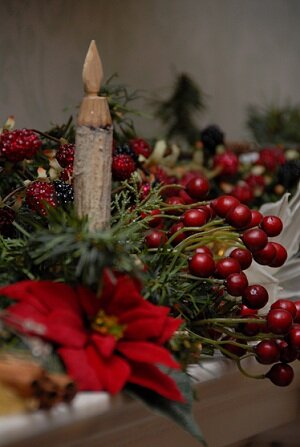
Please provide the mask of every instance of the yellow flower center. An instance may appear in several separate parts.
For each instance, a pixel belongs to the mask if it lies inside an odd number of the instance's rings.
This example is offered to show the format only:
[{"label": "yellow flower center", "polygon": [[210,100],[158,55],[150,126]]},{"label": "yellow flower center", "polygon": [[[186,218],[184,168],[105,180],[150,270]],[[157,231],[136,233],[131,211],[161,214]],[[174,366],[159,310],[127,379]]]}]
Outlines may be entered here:
[{"label": "yellow flower center", "polygon": [[119,324],[118,319],[116,316],[107,315],[102,309],[96,315],[92,323],[92,329],[98,332],[103,335],[107,335],[109,334],[114,336],[118,340],[123,337],[124,331],[126,326]]}]

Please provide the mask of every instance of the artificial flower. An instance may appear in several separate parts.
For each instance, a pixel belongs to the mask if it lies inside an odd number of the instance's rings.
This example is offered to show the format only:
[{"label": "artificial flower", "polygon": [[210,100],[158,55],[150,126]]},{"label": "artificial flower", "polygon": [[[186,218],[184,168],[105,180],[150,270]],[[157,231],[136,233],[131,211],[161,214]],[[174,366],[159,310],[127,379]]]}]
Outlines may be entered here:
[{"label": "artificial flower", "polygon": [[[168,316],[169,311],[168,307],[154,305],[144,299],[140,292],[140,285],[127,275],[112,276],[106,271],[103,277],[103,289],[99,298],[91,291],[81,286],[74,288],[64,283],[57,283],[49,281],[24,281],[0,288],[0,294],[17,301],[7,309],[7,322],[17,326],[19,322],[29,320],[45,327],[43,338],[55,344],[58,353],[62,359],[69,374],[76,382],[79,390],[104,390],[114,394],[123,389],[127,382],[146,387],[171,400],[182,400],[182,396],[175,383],[168,375],[163,373],[158,365],[179,369],[178,365],[164,345],[178,328],[182,321]],[[19,325],[18,329],[30,334],[32,325],[25,326]]]}]

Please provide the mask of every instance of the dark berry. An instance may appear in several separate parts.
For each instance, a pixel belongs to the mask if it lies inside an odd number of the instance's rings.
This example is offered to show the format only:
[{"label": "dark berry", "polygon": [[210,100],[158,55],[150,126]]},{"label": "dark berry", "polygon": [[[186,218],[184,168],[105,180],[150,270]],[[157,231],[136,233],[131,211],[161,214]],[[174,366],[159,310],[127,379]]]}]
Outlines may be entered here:
[{"label": "dark berry", "polygon": [[207,215],[205,211],[198,209],[191,209],[184,212],[183,217],[182,216],[183,222],[186,227],[200,227],[206,223],[207,219]]},{"label": "dark berry", "polygon": [[271,216],[265,216],[262,220],[260,224],[261,227],[269,237],[274,237],[280,234],[282,230],[283,226],[281,219],[279,217],[269,215]]},{"label": "dark berry", "polygon": [[258,210],[250,210],[251,212],[251,220],[249,224],[248,223],[247,228],[252,228],[258,226],[262,220],[263,216]]},{"label": "dark berry", "polygon": [[200,277],[204,278],[208,277],[212,275],[215,269],[215,263],[213,259],[210,255],[203,253],[195,253],[189,261],[189,270],[191,274]]},{"label": "dark berry", "polygon": [[290,345],[296,349],[298,351],[300,351],[300,325],[294,325],[296,326],[292,327],[288,334],[287,338],[289,345]]},{"label": "dark berry", "polygon": [[276,254],[272,261],[269,265],[271,267],[281,267],[285,262],[287,258],[287,252],[285,248],[280,244],[275,242],[271,242],[271,243],[274,247],[276,251]]},{"label": "dark berry", "polygon": [[274,384],[278,386],[288,386],[292,381],[294,377],[294,373],[293,369],[290,365],[283,363],[275,363],[271,368],[266,375],[271,381]]},{"label": "dark berry", "polygon": [[226,216],[226,219],[229,224],[236,228],[241,228],[245,227],[250,223],[251,219],[251,212],[249,208],[245,205],[243,204],[239,204],[237,205],[231,209]]},{"label": "dark berry", "polygon": [[232,258],[236,259],[239,263],[240,265],[242,270],[245,270],[251,265],[252,261],[252,255],[250,251],[246,249],[238,248],[236,248],[231,252],[229,256]]},{"label": "dark berry", "polygon": [[216,277],[222,278],[226,278],[230,275],[234,273],[238,273],[242,270],[241,269],[239,262],[235,259],[230,257],[226,257],[221,259],[216,262],[216,268],[215,273]]},{"label": "dark berry", "polygon": [[233,273],[229,275],[226,279],[226,288],[229,294],[233,296],[241,296],[244,291],[248,285],[248,281],[246,275],[242,272],[240,273]]},{"label": "dark berry", "polygon": [[[183,228],[184,228],[184,224],[181,222],[179,222],[172,225],[169,230],[169,234],[170,238],[172,236]],[[172,239],[171,243],[174,245],[176,245],[183,241],[187,236],[184,232],[180,232],[174,239]]]},{"label": "dark berry", "polygon": [[294,318],[294,322],[296,323],[300,323],[300,301],[298,300],[293,302],[295,303],[294,304],[296,308],[296,316]]},{"label": "dark berry", "polygon": [[199,201],[199,200],[203,200],[207,195],[209,191],[209,183],[206,177],[202,176],[198,176],[193,178],[187,183],[186,187],[186,191],[189,195],[191,197]]},{"label": "dark berry", "polygon": [[211,202],[211,206],[218,216],[223,217],[225,217],[228,213],[228,212],[239,204],[238,200],[232,196],[228,195],[224,195],[219,197]]},{"label": "dark berry", "polygon": [[294,319],[295,319],[297,313],[297,309],[294,302],[290,300],[286,299],[278,299],[271,305],[271,309],[283,309],[289,311]]},{"label": "dark berry", "polygon": [[55,188],[56,196],[58,203],[62,205],[66,205],[73,202],[74,198],[74,193],[72,185],[69,184],[61,181],[54,181],[53,183]]},{"label": "dark berry", "polygon": [[272,243],[268,242],[265,247],[261,250],[255,251],[253,255],[254,258],[256,262],[262,265],[268,265],[272,262],[276,255],[276,251]]},{"label": "dark berry", "polygon": [[261,309],[267,304],[269,296],[267,291],[263,286],[259,285],[249,285],[244,291],[243,296],[242,294],[243,303],[248,307],[252,309]]},{"label": "dark berry", "polygon": [[280,346],[279,344],[280,350],[280,361],[286,363],[290,363],[296,360],[298,356],[298,350],[293,346],[286,343],[285,346]]},{"label": "dark berry", "polygon": [[155,230],[151,230],[145,237],[145,242],[149,249],[150,248],[158,248],[164,245],[167,241],[167,237],[165,233],[163,231],[154,229]]},{"label": "dark berry", "polygon": [[224,134],[223,132],[218,126],[214,125],[209,125],[201,131],[200,138],[204,146],[210,153],[210,154],[214,154],[217,146],[219,145],[223,145],[224,143]]},{"label": "dark berry", "polygon": [[242,239],[245,245],[252,253],[256,251],[262,250],[266,245],[268,242],[268,238],[266,234],[263,230],[256,228],[252,228],[254,229],[249,229],[243,232]]},{"label": "dark berry", "polygon": [[292,326],[293,322],[293,318],[290,312],[284,309],[271,309],[268,314],[267,317],[267,324],[269,331],[277,335],[283,335],[288,333]]},{"label": "dark berry", "polygon": [[263,364],[272,364],[278,362],[280,357],[280,349],[276,342],[273,340],[263,340],[256,345],[255,349],[255,353],[258,361]]}]

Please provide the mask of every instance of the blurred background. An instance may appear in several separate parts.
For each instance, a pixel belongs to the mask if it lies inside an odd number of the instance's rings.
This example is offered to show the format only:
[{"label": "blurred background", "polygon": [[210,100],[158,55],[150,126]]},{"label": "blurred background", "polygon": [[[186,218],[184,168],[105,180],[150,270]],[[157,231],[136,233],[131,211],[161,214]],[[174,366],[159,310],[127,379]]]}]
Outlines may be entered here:
[{"label": "blurred background", "polygon": [[[204,93],[206,109],[199,117],[199,127],[215,122],[224,129],[229,139],[246,139],[249,135],[245,124],[249,104],[263,105],[272,103],[279,106],[300,103],[300,69],[299,48],[300,2],[295,0],[86,0],[0,0],[0,123],[4,122],[8,115],[14,115],[17,127],[48,128],[50,123],[63,123],[76,108],[82,97],[81,70],[90,39],[96,40],[103,63],[106,79],[114,73],[118,73],[118,80],[132,88],[140,90],[147,100],[137,105],[144,112],[153,112],[148,99],[167,97],[174,84],[177,75],[183,72],[188,74]],[[137,129],[143,137],[159,136],[161,130],[159,122],[148,119],[138,119]]]}]

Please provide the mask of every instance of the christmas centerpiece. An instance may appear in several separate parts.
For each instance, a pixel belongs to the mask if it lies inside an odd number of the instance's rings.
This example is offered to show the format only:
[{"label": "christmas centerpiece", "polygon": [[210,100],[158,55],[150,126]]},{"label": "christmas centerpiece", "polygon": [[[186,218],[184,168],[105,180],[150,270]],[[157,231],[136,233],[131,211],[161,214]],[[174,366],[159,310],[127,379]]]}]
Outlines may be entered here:
[{"label": "christmas centerpiece", "polygon": [[[248,274],[253,262],[277,271],[287,260],[287,250],[276,238],[285,231],[280,217],[250,208],[234,195],[224,194],[211,197],[208,169],[195,166],[168,170],[165,164],[174,165],[174,148],[169,151],[159,143],[154,147],[135,135],[113,133],[114,107],[110,113],[106,96],[98,96],[102,76],[101,63],[93,41],[85,62],[83,74],[86,95],[80,109],[75,141],[69,124],[46,133],[31,129],[15,129],[12,118],[6,122],[0,135],[1,170],[0,175],[1,204],[0,213],[0,414],[6,414],[5,395],[10,392],[18,402],[18,409],[48,409],[60,402],[70,404],[79,391],[105,391],[114,395],[124,390],[172,417],[200,441],[206,443],[191,416],[192,388],[189,366],[217,353],[231,359],[245,375],[268,380],[279,386],[288,386],[295,376],[291,364],[300,357],[300,302],[270,296],[266,287]],[[244,360],[252,356],[265,370],[257,375],[244,369]]]}]

